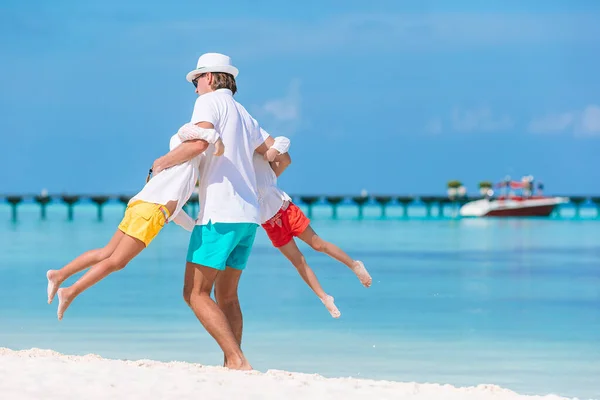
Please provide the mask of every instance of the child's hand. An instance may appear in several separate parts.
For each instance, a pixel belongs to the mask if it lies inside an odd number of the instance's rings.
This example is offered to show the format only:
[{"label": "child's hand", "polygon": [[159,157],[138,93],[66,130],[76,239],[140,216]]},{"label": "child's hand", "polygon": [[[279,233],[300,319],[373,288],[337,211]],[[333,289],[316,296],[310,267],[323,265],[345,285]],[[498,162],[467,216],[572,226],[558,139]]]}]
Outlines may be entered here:
[{"label": "child's hand", "polygon": [[264,155],[264,159],[269,162],[273,162],[278,154],[279,154],[278,150],[274,148],[269,148],[265,154]]},{"label": "child's hand", "polygon": [[224,148],[225,150],[224,144],[221,138],[220,138],[214,143],[215,147],[215,151],[213,154],[216,156],[220,156],[224,154]]}]

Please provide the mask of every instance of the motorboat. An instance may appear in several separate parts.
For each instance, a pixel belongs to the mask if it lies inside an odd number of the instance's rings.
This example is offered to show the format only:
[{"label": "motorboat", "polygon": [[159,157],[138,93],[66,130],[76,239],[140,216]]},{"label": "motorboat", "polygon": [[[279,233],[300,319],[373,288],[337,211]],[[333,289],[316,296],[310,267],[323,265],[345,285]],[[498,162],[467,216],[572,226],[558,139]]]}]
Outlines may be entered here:
[{"label": "motorboat", "polygon": [[[519,181],[514,181],[508,178],[496,184],[496,187],[504,190],[505,193],[495,198],[492,188],[485,188],[482,192],[485,198],[468,202],[460,208],[459,213],[461,217],[547,217],[551,215],[554,210],[558,205],[568,203],[570,198],[545,196],[541,193],[544,185],[538,185],[538,193],[533,194],[533,177],[528,176]],[[514,193],[521,190],[520,194]]]}]

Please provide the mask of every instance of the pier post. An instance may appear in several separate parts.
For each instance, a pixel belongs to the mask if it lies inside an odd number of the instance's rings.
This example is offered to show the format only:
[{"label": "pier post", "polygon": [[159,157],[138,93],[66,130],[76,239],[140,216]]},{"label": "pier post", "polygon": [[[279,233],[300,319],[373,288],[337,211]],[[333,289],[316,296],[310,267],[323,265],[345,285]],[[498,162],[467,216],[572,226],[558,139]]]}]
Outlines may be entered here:
[{"label": "pier post", "polygon": [[195,219],[194,215],[197,213],[196,208],[198,204],[199,199],[197,193],[193,193],[188,200],[184,206],[185,211],[194,219]]},{"label": "pier post", "polygon": [[46,216],[47,216],[46,212],[47,206],[51,201],[51,197],[47,195],[37,195],[34,197],[34,201],[40,205],[41,219],[42,220],[46,220]]},{"label": "pier post", "polygon": [[403,217],[406,218],[408,217],[408,208],[410,204],[414,201],[414,197],[410,196],[399,196],[395,199],[402,205],[403,213]]},{"label": "pier post", "polygon": [[332,206],[332,217],[333,219],[337,219],[337,208],[340,203],[344,200],[344,196],[328,196],[324,199]]},{"label": "pier post", "polygon": [[392,198],[391,196],[375,196],[374,198],[377,203],[381,206],[381,218],[385,218],[386,216],[386,205],[391,202]]},{"label": "pier post", "polygon": [[586,197],[582,196],[574,196],[569,198],[571,203],[573,203],[575,207],[575,218],[580,218],[580,209],[582,204],[586,201]]},{"label": "pier post", "polygon": [[455,202],[451,199],[447,197],[441,197],[439,198],[438,209],[438,217],[440,218],[444,218],[444,210],[446,205],[454,203]]},{"label": "pier post", "polygon": [[8,196],[7,195],[6,200],[11,206],[11,216],[12,222],[16,222],[17,220],[17,208],[19,204],[23,201],[23,197],[21,196]]},{"label": "pier post", "polygon": [[[550,214],[553,215],[553,214],[558,218],[562,217],[561,216],[561,208],[562,204],[558,204],[560,205],[556,205],[553,212]],[[569,196],[565,196],[563,197],[567,197]]]},{"label": "pier post", "polygon": [[591,203],[592,202],[595,204],[596,208],[596,218],[600,218],[600,196],[596,197],[592,197],[591,199]]},{"label": "pier post", "polygon": [[79,202],[80,196],[74,195],[62,195],[61,197],[64,203],[67,205],[68,209],[68,219],[69,221],[73,220],[73,210],[75,203]]},{"label": "pier post", "polygon": [[363,211],[364,205],[368,202],[369,198],[368,196],[354,196],[356,197],[352,197],[352,201],[357,205],[358,209],[358,217],[359,219],[363,219]]},{"label": "pier post", "polygon": [[438,198],[439,197],[431,196],[422,196],[424,197],[420,197],[421,203],[422,201],[425,205],[426,209],[426,215],[427,217],[431,217],[431,209],[432,205]]},{"label": "pier post", "polygon": [[308,209],[308,218],[312,218],[312,210],[313,204],[317,202],[320,198],[317,196],[301,196],[300,198],[301,202],[302,202],[307,205]]},{"label": "pier post", "polygon": [[118,201],[123,204],[126,209],[129,202],[130,201],[132,196],[122,195],[121,194],[118,198]]},{"label": "pier post", "polygon": [[105,203],[109,200],[109,196],[93,196],[89,198],[92,202],[96,204],[97,208],[97,217],[98,221],[102,221],[103,219],[103,207]]}]

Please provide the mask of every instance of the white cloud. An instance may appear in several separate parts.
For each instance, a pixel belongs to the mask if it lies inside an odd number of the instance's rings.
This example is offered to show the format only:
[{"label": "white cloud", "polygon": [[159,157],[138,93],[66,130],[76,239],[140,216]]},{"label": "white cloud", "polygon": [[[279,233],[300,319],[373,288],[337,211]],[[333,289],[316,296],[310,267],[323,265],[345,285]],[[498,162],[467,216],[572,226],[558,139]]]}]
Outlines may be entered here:
[{"label": "white cloud", "polygon": [[485,107],[469,109],[463,109],[455,107],[448,118],[443,119],[438,117],[430,120],[425,127],[426,132],[433,134],[439,134],[445,131],[449,131],[461,133],[474,133],[501,132],[511,129],[514,125],[514,121],[507,115],[498,115],[492,112],[490,108]]},{"label": "white cloud", "polygon": [[575,120],[575,112],[566,112],[566,113],[547,115],[543,117],[534,119],[530,122],[529,127],[529,131],[533,133],[546,133],[559,132],[563,131],[573,124]]},{"label": "white cloud", "polygon": [[300,82],[298,79],[294,79],[290,83],[286,93],[283,97],[268,100],[259,107],[257,111],[257,115],[261,124],[272,136],[283,135],[293,135],[299,128],[301,121],[301,105]]},{"label": "white cloud", "polygon": [[548,114],[544,116],[535,118],[529,123],[529,131],[533,133],[560,133],[569,132],[577,136],[588,136],[600,134],[600,106],[593,104],[588,106],[581,110],[568,111],[560,113]]},{"label": "white cloud", "polygon": [[595,105],[591,105],[586,107],[582,113],[580,122],[579,131],[575,133],[587,135],[591,135],[600,134],[600,106]]},{"label": "white cloud", "polygon": [[441,119],[439,118],[434,118],[428,122],[425,128],[425,131],[430,134],[436,135],[442,133],[443,129],[443,125]]},{"label": "white cloud", "polygon": [[509,116],[505,115],[494,115],[489,108],[483,108],[463,110],[455,108],[452,113],[452,127],[455,132],[488,132],[503,131],[509,129],[513,126],[513,122]]}]

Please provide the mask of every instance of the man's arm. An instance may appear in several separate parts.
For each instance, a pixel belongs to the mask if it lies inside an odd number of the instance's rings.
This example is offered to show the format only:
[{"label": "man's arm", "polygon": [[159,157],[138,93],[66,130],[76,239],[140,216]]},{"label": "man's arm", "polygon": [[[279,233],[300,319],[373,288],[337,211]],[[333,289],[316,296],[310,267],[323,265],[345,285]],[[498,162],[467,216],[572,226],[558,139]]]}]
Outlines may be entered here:
[{"label": "man's arm", "polygon": [[[199,139],[195,140],[185,141],[165,155],[155,160],[152,167],[153,174],[155,175],[167,168],[174,166],[190,160],[205,151],[209,145],[207,141]],[[214,124],[207,122],[198,122],[196,125],[202,128],[209,129],[214,129]]]}]

